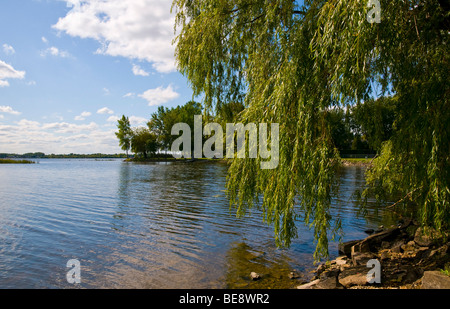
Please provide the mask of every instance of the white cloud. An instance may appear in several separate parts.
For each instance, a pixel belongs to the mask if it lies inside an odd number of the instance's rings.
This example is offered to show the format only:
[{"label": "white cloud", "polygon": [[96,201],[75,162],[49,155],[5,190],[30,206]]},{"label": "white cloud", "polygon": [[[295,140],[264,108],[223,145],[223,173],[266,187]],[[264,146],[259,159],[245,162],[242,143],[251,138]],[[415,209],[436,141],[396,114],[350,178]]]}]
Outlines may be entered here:
[{"label": "white cloud", "polygon": [[112,114],[115,112],[110,109],[106,107],[103,108],[99,109],[97,112],[97,114]]},{"label": "white cloud", "polygon": [[126,98],[129,97],[134,97],[135,95],[136,94],[131,92],[126,94],[122,97]]},{"label": "white cloud", "polygon": [[148,119],[142,117],[134,116],[130,116],[129,119],[131,125],[139,125],[146,124],[148,121]]},{"label": "white cloud", "polygon": [[77,121],[83,121],[88,117],[92,115],[90,112],[85,112],[81,113],[81,115],[75,117],[74,119]]},{"label": "white cloud", "polygon": [[[130,116],[129,118],[128,116],[131,125],[135,126],[139,125],[143,125],[147,124],[148,120],[147,118],[136,116]],[[115,115],[111,116],[107,119],[107,122],[115,123],[122,118]]]},{"label": "white cloud", "polygon": [[52,46],[43,51],[41,51],[41,55],[42,57],[46,57],[47,55],[56,56],[54,57],[68,58],[72,56],[66,51],[62,51],[56,47]]},{"label": "white cloud", "polygon": [[117,122],[120,118],[121,117],[115,116],[110,116],[107,120],[107,122]]},{"label": "white cloud", "polygon": [[15,54],[15,50],[12,46],[7,44],[3,44],[3,50],[6,55],[11,55]]},{"label": "white cloud", "polygon": [[139,95],[139,97],[140,97],[148,101],[149,106],[156,106],[161,105],[175,99],[179,97],[178,93],[174,91],[171,85],[170,84],[167,88],[163,88],[162,86],[155,89],[150,89]]},{"label": "white cloud", "polygon": [[[132,59],[144,60],[152,63],[153,68],[162,73],[175,71],[174,47],[172,43],[174,36],[174,17],[170,12],[172,1],[164,0],[111,0],[107,1],[93,0],[78,1],[64,17],[60,18],[53,28],[64,32],[71,36],[83,38],[89,38],[97,40],[101,45],[96,53],[114,56],[120,56]],[[73,0],[66,0],[67,4],[74,4]]]},{"label": "white cloud", "polygon": [[139,76],[149,76],[150,74],[144,70],[139,66],[137,65],[133,65],[133,66],[132,70],[134,75]]},{"label": "white cloud", "polygon": [[42,42],[47,44],[49,42],[47,38],[43,36],[42,39],[41,37]]},{"label": "white cloud", "polygon": [[103,92],[105,96],[111,95],[110,94],[110,90],[109,89],[105,87],[105,88],[102,89]]},{"label": "white cloud", "polygon": [[7,125],[0,124],[0,145],[2,145],[2,151],[10,153],[21,153],[42,151],[49,154],[54,153],[121,153],[115,133],[116,129],[101,129],[96,123],[92,122],[89,124],[76,124],[63,122],[47,123],[42,123],[25,119],[23,119],[13,124]]},{"label": "white cloud", "polygon": [[20,115],[21,113],[22,112],[15,111],[12,107],[8,106],[0,106],[0,112],[5,113],[11,114],[14,115]]},{"label": "white cloud", "polygon": [[0,87],[5,87],[9,86],[9,82],[5,79],[22,79],[24,78],[26,73],[23,71],[19,71],[15,70],[12,66],[0,60]]}]

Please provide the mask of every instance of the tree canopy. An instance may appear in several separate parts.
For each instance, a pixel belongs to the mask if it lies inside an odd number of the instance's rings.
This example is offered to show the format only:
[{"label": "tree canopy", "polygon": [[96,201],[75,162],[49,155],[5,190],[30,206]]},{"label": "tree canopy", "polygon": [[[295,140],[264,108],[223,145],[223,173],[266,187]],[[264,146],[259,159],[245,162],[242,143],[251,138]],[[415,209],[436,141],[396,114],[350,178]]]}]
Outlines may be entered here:
[{"label": "tree canopy", "polygon": [[129,118],[124,115],[123,115],[121,119],[118,120],[118,125],[117,123],[118,130],[119,131],[115,133],[116,136],[119,140],[119,144],[122,150],[126,151],[128,158],[128,151],[130,150],[131,146],[131,142],[132,132],[130,123]]},{"label": "tree canopy", "polygon": [[382,197],[378,190],[393,194],[394,189],[418,205],[417,217],[422,224],[448,229],[450,215],[449,162],[449,62],[448,41],[450,28],[448,6],[445,1],[431,0],[382,1],[380,23],[371,23],[367,17],[369,12],[368,1],[355,0],[303,1],[281,0],[174,0],[172,5],[177,17],[176,56],[179,70],[188,78],[195,95],[202,95],[205,110],[220,110],[223,105],[232,102],[242,103],[246,109],[239,115],[242,122],[280,123],[280,163],[276,170],[259,170],[259,160],[235,159],[230,166],[227,187],[231,201],[240,216],[253,207],[259,207],[263,212],[265,221],[274,226],[275,237],[279,245],[289,246],[291,239],[297,236],[295,221],[300,219],[313,228],[317,247],[315,254],[316,259],[328,256],[328,239],[338,230],[339,222],[330,223],[330,192],[335,176],[339,155],[334,146],[328,113],[334,107],[351,107],[374,99],[376,94],[395,95],[396,101],[392,135],[382,148],[381,153],[369,175],[364,195]]}]

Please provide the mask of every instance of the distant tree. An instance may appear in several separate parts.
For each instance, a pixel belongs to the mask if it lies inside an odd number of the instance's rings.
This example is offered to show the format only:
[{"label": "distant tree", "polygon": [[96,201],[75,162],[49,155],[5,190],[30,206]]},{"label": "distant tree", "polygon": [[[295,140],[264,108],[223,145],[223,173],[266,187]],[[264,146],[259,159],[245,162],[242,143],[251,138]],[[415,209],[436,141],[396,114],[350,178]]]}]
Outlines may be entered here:
[{"label": "distant tree", "polygon": [[148,129],[143,127],[133,129],[133,134],[131,140],[131,150],[138,155],[142,154],[144,158],[148,158],[149,155],[153,155],[158,151],[159,145],[157,140],[157,136]]},{"label": "distant tree", "polygon": [[152,113],[151,119],[148,123],[149,130],[157,136],[157,140],[162,149],[166,150],[170,149],[173,142],[178,137],[171,134],[172,127],[178,123],[185,123],[189,125],[191,129],[192,139],[193,141],[194,127],[194,115],[202,115],[202,105],[193,101],[188,101],[185,105],[172,108],[159,107],[156,113]]},{"label": "distant tree", "polygon": [[334,146],[341,152],[350,149],[352,144],[353,136],[350,125],[350,114],[342,109],[336,108],[330,110],[326,112],[326,116],[327,122],[330,128],[329,129],[331,133],[331,137],[333,141]]},{"label": "distant tree", "polygon": [[378,152],[381,152],[382,143],[390,139],[393,135],[395,115],[396,98],[382,97],[376,100],[371,98],[363,103],[358,104],[353,107],[351,111],[351,117],[353,124],[353,128],[355,131],[366,139],[370,147]]},{"label": "distant tree", "polygon": [[119,144],[122,150],[126,151],[127,157],[128,159],[128,151],[130,150],[131,146],[131,141],[133,133],[131,127],[130,123],[129,118],[124,115],[123,115],[121,119],[118,120],[118,124],[117,126],[119,130],[119,131],[115,133],[117,137],[119,140]]}]

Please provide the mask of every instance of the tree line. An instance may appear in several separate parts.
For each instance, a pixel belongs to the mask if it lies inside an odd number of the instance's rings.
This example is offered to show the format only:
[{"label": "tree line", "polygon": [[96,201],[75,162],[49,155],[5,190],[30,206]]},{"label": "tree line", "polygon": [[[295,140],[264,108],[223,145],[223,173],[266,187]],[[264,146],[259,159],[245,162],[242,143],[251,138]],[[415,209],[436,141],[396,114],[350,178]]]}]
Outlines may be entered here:
[{"label": "tree line", "polygon": [[[381,97],[345,109],[335,108],[325,111],[327,117],[334,146],[342,156],[351,154],[368,155],[374,155],[380,152],[382,143],[390,139],[393,133],[395,114],[395,98],[387,97]],[[124,115],[118,120],[116,136],[119,140],[119,144],[122,150],[126,151],[128,157],[130,151],[140,158],[170,157],[171,145],[178,136],[171,134],[172,127],[178,123],[187,123],[192,129],[194,125],[194,115],[203,115],[203,110],[201,103],[190,101],[184,105],[171,108],[160,106],[156,112],[151,115],[146,127],[131,127],[129,118]],[[220,110],[214,115],[203,116],[205,122],[213,122],[218,123],[225,127],[227,123],[234,123],[239,121],[239,117],[245,109],[243,104],[232,102],[221,106]]]}]

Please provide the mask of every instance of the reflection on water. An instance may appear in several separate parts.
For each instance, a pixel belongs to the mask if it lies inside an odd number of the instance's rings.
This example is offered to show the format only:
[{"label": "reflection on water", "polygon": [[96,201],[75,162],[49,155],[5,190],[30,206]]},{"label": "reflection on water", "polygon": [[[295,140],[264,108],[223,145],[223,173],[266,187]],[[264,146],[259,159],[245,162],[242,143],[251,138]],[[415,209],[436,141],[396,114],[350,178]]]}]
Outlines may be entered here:
[{"label": "reflection on water", "polygon": [[[300,238],[293,241],[290,249],[277,249],[274,243],[272,228],[264,225],[258,210],[243,219],[237,219],[231,210],[224,191],[226,166],[218,163],[180,164],[176,163],[133,164],[119,161],[71,160],[43,160],[31,166],[0,166],[0,280],[0,288],[239,288],[290,288],[299,284],[297,280],[289,279],[288,275],[293,269],[303,274],[301,280],[307,278],[313,265],[312,254],[315,248],[312,233],[299,222],[298,227]],[[332,216],[342,220],[346,240],[364,237],[363,229],[389,223],[369,208],[367,219],[357,215],[357,206],[351,193],[363,185],[364,169],[354,167],[342,169],[338,194],[333,199]],[[69,259],[78,259],[81,264],[81,284],[76,287],[66,282],[66,264]],[[262,274],[264,280],[252,281],[248,278],[251,271]],[[337,242],[331,242],[330,254],[337,255]]]}]

